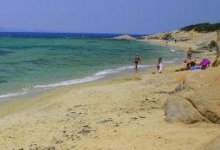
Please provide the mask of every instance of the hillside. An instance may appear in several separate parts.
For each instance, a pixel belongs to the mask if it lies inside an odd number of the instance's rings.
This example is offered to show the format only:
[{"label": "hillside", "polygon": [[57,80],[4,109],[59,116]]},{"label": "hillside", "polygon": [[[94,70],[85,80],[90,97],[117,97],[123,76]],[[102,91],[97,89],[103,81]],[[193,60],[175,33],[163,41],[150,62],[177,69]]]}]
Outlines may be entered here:
[{"label": "hillside", "polygon": [[[211,42],[212,41],[216,41],[217,37],[217,31],[211,32],[202,33],[204,32],[198,32],[194,30],[188,31],[178,30],[176,31],[167,32],[155,34],[149,36],[145,36],[143,37],[144,41],[154,42],[158,44],[167,44],[169,45],[178,47],[183,49],[188,50],[189,47],[192,47],[193,50],[200,51],[209,51],[209,45]],[[176,43],[175,41],[176,39]]]},{"label": "hillside", "polygon": [[193,30],[199,32],[213,32],[219,30],[220,30],[220,23],[216,23],[212,24],[208,23],[199,23],[201,24],[197,24],[186,26],[180,29],[182,31],[191,31]]}]

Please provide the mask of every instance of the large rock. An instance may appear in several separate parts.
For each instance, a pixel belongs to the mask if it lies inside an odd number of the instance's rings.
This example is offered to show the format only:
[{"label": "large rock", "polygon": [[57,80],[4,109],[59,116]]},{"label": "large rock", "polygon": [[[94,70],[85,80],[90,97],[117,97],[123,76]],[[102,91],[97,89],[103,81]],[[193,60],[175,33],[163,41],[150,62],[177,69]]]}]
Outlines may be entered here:
[{"label": "large rock", "polygon": [[220,124],[220,95],[218,90],[211,87],[206,87],[205,89],[203,88],[200,89],[201,91],[198,90],[193,94],[187,97],[187,98],[196,108],[200,113],[210,121],[214,123],[216,123]]},{"label": "large rock", "polygon": [[213,68],[215,69],[211,69],[204,71],[199,72],[188,78],[189,82],[188,81],[192,93],[185,96],[195,107],[202,115],[212,122],[220,124],[220,69],[218,68]]},{"label": "large rock", "polygon": [[170,96],[165,106],[165,113],[167,121],[174,122],[194,123],[200,121],[205,120],[203,116],[200,115],[198,111],[194,108],[190,102],[183,98],[179,96]]},{"label": "large rock", "polygon": [[214,69],[209,69],[204,71],[190,72],[190,75],[181,83],[177,86],[176,90],[172,93],[165,106],[165,112],[167,120],[172,121],[178,121],[188,123],[192,123],[196,121],[201,121],[205,118],[211,122],[218,124],[220,124],[220,68],[212,68]]}]

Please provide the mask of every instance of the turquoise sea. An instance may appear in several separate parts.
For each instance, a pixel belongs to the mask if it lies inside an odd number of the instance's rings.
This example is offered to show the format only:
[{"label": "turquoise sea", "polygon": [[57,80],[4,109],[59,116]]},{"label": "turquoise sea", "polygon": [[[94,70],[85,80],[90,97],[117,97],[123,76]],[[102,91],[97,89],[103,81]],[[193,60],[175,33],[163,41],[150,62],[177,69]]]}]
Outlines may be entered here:
[{"label": "turquoise sea", "polygon": [[142,59],[141,68],[147,71],[147,68],[154,65],[159,57],[163,57],[165,63],[174,63],[183,56],[182,51],[166,47],[160,46],[138,41],[128,41],[116,40],[110,39],[117,35],[101,34],[70,34],[34,33],[0,33],[0,100],[26,94],[35,90],[42,90],[55,87],[83,83],[105,78],[110,75],[125,72],[134,71],[132,60],[134,56],[138,53],[140,54]]}]

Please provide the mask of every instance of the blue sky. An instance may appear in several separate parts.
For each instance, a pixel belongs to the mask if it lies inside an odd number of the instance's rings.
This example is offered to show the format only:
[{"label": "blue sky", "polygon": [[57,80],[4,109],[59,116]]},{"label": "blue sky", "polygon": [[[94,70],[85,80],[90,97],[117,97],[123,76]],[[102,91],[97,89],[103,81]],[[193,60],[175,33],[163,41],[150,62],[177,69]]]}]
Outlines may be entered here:
[{"label": "blue sky", "polygon": [[17,29],[27,31],[41,31],[64,32],[78,32],[101,33],[139,33],[143,34],[167,31],[179,28],[186,25],[203,22],[220,22],[220,0],[0,0],[0,27]]}]

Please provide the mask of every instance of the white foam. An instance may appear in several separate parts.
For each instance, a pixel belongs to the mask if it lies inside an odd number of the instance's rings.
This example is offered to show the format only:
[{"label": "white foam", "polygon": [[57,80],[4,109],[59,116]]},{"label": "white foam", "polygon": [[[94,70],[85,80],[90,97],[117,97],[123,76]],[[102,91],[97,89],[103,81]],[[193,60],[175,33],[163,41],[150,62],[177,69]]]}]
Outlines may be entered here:
[{"label": "white foam", "polygon": [[[108,69],[98,72],[94,74],[95,76],[104,75],[112,74],[117,73],[124,71],[133,69],[135,67],[133,66],[126,66],[122,67],[114,69]],[[153,65],[140,65],[137,67],[141,68],[145,68],[155,66]]]},{"label": "white foam", "polygon": [[57,83],[45,85],[37,85],[33,87],[35,88],[50,88],[62,86],[72,85],[84,83],[97,80],[100,79],[101,79],[105,76],[91,76],[87,77],[79,79],[70,80],[64,81]]},{"label": "white foam", "polygon": [[10,93],[5,94],[1,95],[0,94],[0,99],[5,99],[13,97],[20,96],[24,95],[28,93],[28,90],[27,89],[23,89],[22,91]]},{"label": "white foam", "polygon": [[[133,69],[135,67],[133,66],[125,66],[123,67],[122,67],[114,69],[107,69],[96,73],[90,76],[83,78],[71,80],[64,81],[52,84],[44,85],[37,85],[33,87],[35,88],[50,88],[62,86],[72,85],[84,83],[97,80],[101,79],[107,76],[108,75],[114,74],[127,70]],[[152,65],[140,65],[139,68],[144,68],[149,67]]]},{"label": "white foam", "polygon": [[107,69],[102,71],[101,71],[94,74],[96,76],[105,75],[119,72],[115,69]]},{"label": "white foam", "polygon": [[179,51],[174,49],[170,49],[171,52],[178,53],[182,53]]}]

